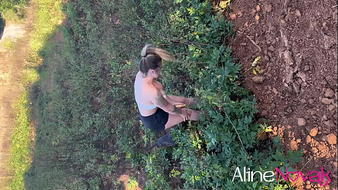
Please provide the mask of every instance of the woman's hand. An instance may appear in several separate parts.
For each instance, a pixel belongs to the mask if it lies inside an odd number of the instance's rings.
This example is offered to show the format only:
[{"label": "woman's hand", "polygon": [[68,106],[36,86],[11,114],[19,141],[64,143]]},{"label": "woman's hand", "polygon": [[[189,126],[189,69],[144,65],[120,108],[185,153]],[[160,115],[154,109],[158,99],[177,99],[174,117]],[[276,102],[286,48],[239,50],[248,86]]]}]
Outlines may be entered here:
[{"label": "woman's hand", "polygon": [[182,108],[181,111],[182,113],[180,115],[183,119],[185,121],[190,119],[191,114],[189,110],[184,108]]},{"label": "woman's hand", "polygon": [[188,106],[194,105],[197,104],[197,99],[195,98],[186,98],[185,100],[185,104]]}]

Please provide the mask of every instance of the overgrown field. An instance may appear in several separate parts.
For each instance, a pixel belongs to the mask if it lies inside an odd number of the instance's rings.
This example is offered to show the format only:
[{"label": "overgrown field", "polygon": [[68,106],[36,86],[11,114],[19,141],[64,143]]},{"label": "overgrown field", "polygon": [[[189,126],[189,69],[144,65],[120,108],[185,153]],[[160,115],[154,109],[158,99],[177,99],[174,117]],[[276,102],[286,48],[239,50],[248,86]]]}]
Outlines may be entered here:
[{"label": "overgrown field", "polygon": [[[175,189],[180,188],[193,189],[286,189],[288,184],[256,182],[246,183],[232,180],[236,167],[245,167],[260,171],[273,170],[277,167],[282,168],[289,167],[300,158],[298,153],[291,153],[284,154],[277,139],[259,141],[257,135],[266,129],[256,118],[255,100],[251,93],[240,86],[240,66],[233,61],[227,43],[228,39],[234,35],[231,26],[209,1],[189,0],[164,1],[146,0],[135,1],[129,0],[123,1],[99,0],[93,1],[79,0],[69,2],[63,6],[67,19],[64,25],[58,29],[56,37],[47,44],[41,52],[44,62],[39,68],[41,78],[32,91],[32,99],[37,122],[34,158],[32,167],[26,176],[26,189],[108,189],[112,186],[118,186],[117,178],[127,170],[136,175],[137,170],[146,173],[145,181],[138,181],[147,189]],[[163,48],[174,54],[178,61],[164,64],[162,83],[169,94],[201,97],[197,109],[206,111],[202,121],[183,124],[171,132],[179,146],[146,153],[143,149],[156,141],[154,136],[140,124],[133,94],[133,80],[138,68],[140,50],[147,42]],[[127,169],[129,165],[134,169]]]}]

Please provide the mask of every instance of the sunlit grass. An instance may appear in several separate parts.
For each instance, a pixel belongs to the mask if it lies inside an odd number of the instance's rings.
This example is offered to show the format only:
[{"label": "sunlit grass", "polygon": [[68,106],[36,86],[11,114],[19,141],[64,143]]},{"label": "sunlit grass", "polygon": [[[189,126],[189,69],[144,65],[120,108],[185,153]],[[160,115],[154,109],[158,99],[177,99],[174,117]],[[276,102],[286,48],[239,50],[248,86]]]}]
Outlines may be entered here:
[{"label": "sunlit grass", "polygon": [[22,23],[24,22],[25,14],[24,8],[22,4],[21,6],[23,8],[21,8],[16,11],[14,9],[10,9],[2,12],[2,15],[4,19],[5,19],[7,24],[10,23],[14,23],[19,24],[17,23]]},{"label": "sunlit grass", "polygon": [[4,48],[6,51],[10,51],[14,50],[15,46],[15,42],[14,40],[9,38],[6,38],[2,40],[0,44],[0,48]]},{"label": "sunlit grass", "polygon": [[36,15],[36,21],[34,25],[34,32],[32,32],[32,36],[30,42],[29,41],[29,46],[31,50],[30,55],[31,59],[38,60],[39,60],[39,54],[38,56],[39,51],[43,48],[47,41],[50,36],[62,22],[65,19],[64,14],[62,11],[62,0],[55,0],[57,1],[49,0],[35,0],[33,1],[36,5],[37,10]]},{"label": "sunlit grass", "polygon": [[[10,187],[14,190],[20,190],[25,189],[25,181],[24,177],[30,166],[32,158],[32,147],[33,143],[32,136],[33,126],[31,124],[31,117],[30,119],[31,112],[29,96],[29,87],[40,78],[39,74],[35,68],[26,68],[23,72],[22,84],[27,88],[15,104],[16,113],[16,119],[14,132],[11,141],[11,154],[10,165],[14,173]],[[39,65],[42,59],[39,57],[39,53],[44,47],[49,38],[60,24],[61,24],[64,17],[62,10],[62,0],[32,0],[32,4],[35,12],[33,23],[33,29],[29,38],[29,44],[28,48],[29,52],[29,63],[33,60],[35,66]]]},{"label": "sunlit grass", "polygon": [[36,69],[28,68],[29,69],[25,69],[24,72],[23,79],[22,81],[27,85],[29,85],[39,80],[40,77],[39,74]]},{"label": "sunlit grass", "polygon": [[11,184],[11,189],[15,190],[24,189],[24,173],[29,169],[31,160],[31,153],[30,149],[31,145],[31,131],[32,131],[30,123],[29,112],[30,114],[29,105],[29,98],[28,93],[26,90],[24,93],[15,104],[15,109],[17,110],[15,126],[15,129],[11,139],[11,156],[10,165],[14,173]]}]

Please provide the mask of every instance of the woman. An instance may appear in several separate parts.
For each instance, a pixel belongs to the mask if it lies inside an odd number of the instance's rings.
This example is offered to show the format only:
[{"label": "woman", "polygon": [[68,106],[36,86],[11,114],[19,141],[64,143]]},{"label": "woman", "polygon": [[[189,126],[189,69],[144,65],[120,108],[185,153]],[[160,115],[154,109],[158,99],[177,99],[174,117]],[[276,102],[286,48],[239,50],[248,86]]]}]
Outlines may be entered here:
[{"label": "woman", "polygon": [[192,109],[180,108],[176,105],[183,105],[181,104],[190,105],[196,103],[194,99],[177,96],[166,95],[163,86],[155,79],[159,78],[162,64],[162,60],[173,60],[174,58],[166,51],[162,49],[154,47],[150,45],[147,45],[142,49],[141,54],[142,58],[140,62],[139,71],[136,76],[134,86],[135,99],[140,113],[140,117],[145,126],[156,132],[160,132],[166,129],[168,129],[184,121],[189,120],[197,121],[199,118],[200,112]]}]

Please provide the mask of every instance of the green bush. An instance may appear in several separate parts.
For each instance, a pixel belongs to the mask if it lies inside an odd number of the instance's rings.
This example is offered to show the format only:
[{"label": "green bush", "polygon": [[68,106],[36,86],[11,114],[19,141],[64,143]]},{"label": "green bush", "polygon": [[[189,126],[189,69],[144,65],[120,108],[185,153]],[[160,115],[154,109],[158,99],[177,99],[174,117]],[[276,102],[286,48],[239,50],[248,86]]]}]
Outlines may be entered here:
[{"label": "green bush", "polygon": [[18,21],[23,18],[24,18],[25,14],[25,10],[24,10],[27,3],[27,1],[25,0],[3,0],[1,1],[0,2],[0,15],[2,12],[3,17],[7,20]]}]

